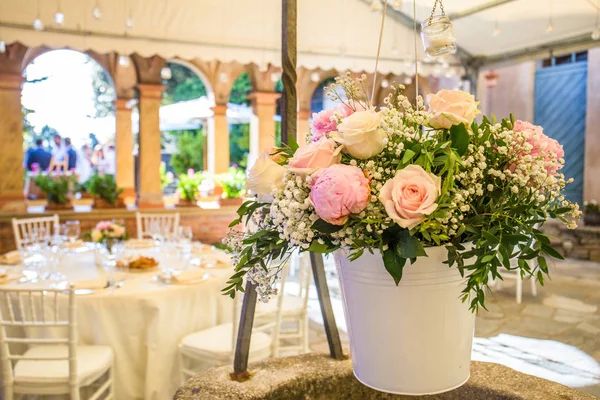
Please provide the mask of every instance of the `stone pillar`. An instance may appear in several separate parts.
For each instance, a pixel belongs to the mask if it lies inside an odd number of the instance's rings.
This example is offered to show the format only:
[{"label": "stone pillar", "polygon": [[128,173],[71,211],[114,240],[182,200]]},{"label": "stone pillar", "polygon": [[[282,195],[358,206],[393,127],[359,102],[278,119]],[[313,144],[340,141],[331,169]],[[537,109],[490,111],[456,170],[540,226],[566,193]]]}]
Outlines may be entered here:
[{"label": "stone pillar", "polygon": [[304,146],[306,143],[306,139],[310,132],[310,125],[309,121],[312,114],[311,110],[302,109],[298,111],[297,116],[298,121],[297,124],[297,137],[296,139],[299,146]]},{"label": "stone pillar", "polygon": [[116,133],[115,137],[116,157],[116,180],[118,187],[123,188],[122,198],[132,197],[136,197],[135,184],[135,169],[133,152],[134,146],[132,130],[132,110],[128,105],[130,99],[124,98],[119,98],[115,101]]},{"label": "stone pillar", "polygon": [[256,147],[250,149],[250,153],[259,155],[274,146],[275,146],[275,123],[274,118],[276,110],[276,102],[280,95],[279,93],[269,92],[254,92],[247,97],[251,100],[251,103],[254,113],[258,119],[258,140],[254,140],[250,137],[250,143],[256,143]]},{"label": "stone pillar", "polygon": [[226,113],[227,109],[227,104],[218,104],[211,108],[215,114],[208,122],[208,170],[212,173],[222,173],[227,172],[230,162],[229,129]]},{"label": "stone pillar", "polygon": [[159,112],[162,94],[164,86],[156,84],[138,84],[139,98],[139,186],[138,208],[163,208],[162,192],[159,172],[161,159],[161,134],[159,124]]},{"label": "stone pillar", "polygon": [[2,143],[2,157],[0,157],[0,199],[0,210],[4,212],[25,212],[23,169],[23,135],[21,105],[21,85],[24,79],[20,74],[0,74],[0,143]]}]

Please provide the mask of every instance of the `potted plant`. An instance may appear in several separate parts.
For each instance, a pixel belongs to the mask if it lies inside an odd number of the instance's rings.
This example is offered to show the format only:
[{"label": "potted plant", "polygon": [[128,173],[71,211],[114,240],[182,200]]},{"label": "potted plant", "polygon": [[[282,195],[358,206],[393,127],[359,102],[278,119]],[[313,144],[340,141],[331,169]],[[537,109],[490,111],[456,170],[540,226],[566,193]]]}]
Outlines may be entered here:
[{"label": "potted plant", "polygon": [[123,200],[119,197],[123,191],[123,189],[117,187],[116,181],[114,176],[109,174],[102,176],[98,174],[94,174],[85,184],[86,188],[95,198],[95,206],[98,208],[107,208],[124,207]]},{"label": "potted plant", "polygon": [[236,166],[231,166],[227,173],[221,174],[217,177],[217,181],[222,189],[222,193],[218,203],[222,206],[240,206],[243,202],[243,196],[245,193],[245,185],[246,177],[244,171]]},{"label": "potted plant", "polygon": [[600,226],[600,207],[597,201],[594,199],[584,203],[584,211],[583,218],[585,226]]},{"label": "potted plant", "polygon": [[35,178],[35,182],[39,189],[46,195],[48,203],[47,207],[49,210],[68,209],[72,207],[70,200],[71,200],[71,194],[75,184],[75,179],[72,175],[50,174],[40,173]]},{"label": "potted plant", "polygon": [[[486,290],[493,279],[501,279],[503,271],[515,271],[542,281],[548,273],[547,256],[562,258],[538,226],[548,218],[560,219],[570,228],[575,228],[581,214],[577,205],[562,199],[567,181],[560,172],[564,153],[559,143],[545,135],[541,127],[511,118],[498,122],[485,118],[476,123],[477,103],[472,95],[459,91],[443,90],[428,97],[429,109],[419,96],[413,105],[402,92],[404,86],[394,86],[380,111],[368,103],[365,74],[355,80],[348,74],[338,78],[327,94],[343,104],[314,116],[309,144],[299,147],[294,143],[262,155],[249,172],[246,187],[256,197],[242,204],[225,243],[232,249],[235,271],[223,291],[231,296],[242,289],[245,278],[254,283],[259,296],[265,300],[274,293],[277,278],[292,251],[333,254],[337,264],[352,352],[355,376],[368,386],[385,392],[415,395],[439,393],[456,388],[468,381],[475,312],[485,305]],[[236,230],[240,222],[248,223],[248,231]]]},{"label": "potted plant", "polygon": [[179,199],[178,206],[196,206],[198,194],[199,194],[199,187],[206,176],[200,171],[196,172],[190,168],[186,174],[179,175],[177,185],[177,191],[179,195]]}]

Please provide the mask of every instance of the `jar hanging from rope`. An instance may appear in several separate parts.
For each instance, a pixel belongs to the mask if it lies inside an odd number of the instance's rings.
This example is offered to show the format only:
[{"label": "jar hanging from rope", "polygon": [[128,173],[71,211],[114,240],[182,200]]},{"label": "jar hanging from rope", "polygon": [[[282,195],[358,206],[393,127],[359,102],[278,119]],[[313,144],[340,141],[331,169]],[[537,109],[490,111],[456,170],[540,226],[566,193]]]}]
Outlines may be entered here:
[{"label": "jar hanging from rope", "polygon": [[[437,57],[455,53],[457,48],[456,45],[456,40],[452,24],[446,15],[441,0],[436,0],[431,13],[430,17],[424,20],[421,25],[421,36],[424,48],[426,54],[432,57]],[[439,2],[441,15],[434,15]]]}]

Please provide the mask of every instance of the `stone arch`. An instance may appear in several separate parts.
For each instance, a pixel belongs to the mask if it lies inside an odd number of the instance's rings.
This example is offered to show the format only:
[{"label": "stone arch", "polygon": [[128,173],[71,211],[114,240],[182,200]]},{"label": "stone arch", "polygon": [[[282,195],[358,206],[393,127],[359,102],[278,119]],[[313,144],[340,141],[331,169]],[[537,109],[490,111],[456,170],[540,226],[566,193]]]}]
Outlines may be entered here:
[{"label": "stone arch", "polygon": [[215,96],[212,84],[204,72],[194,64],[190,62],[177,58],[167,60],[168,63],[173,63],[181,65],[187,68],[197,75],[204,85],[207,93],[207,97],[213,106],[215,103]]}]

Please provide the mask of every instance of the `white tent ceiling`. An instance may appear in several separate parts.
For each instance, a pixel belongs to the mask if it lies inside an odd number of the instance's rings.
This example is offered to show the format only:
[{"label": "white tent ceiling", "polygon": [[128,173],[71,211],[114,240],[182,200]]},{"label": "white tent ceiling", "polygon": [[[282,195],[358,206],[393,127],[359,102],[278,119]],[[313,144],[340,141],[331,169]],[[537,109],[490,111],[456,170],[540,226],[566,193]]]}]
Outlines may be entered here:
[{"label": "white tent ceiling", "polygon": [[[196,58],[211,60],[280,64],[281,0],[0,0],[0,39],[8,43],[17,41],[30,46],[68,47],[79,50],[91,49],[99,52],[138,53],[145,56],[158,54],[166,58],[180,57],[186,59]],[[459,46],[474,56],[495,56],[585,34],[589,36],[596,22],[596,0],[444,0],[446,13],[453,18]],[[370,0],[298,0],[298,67],[366,71],[373,70],[381,14],[370,10]],[[413,1],[405,0],[398,12],[391,10],[385,27],[379,72],[407,73],[412,71],[409,60],[413,58],[413,34],[404,16],[412,17]],[[428,18],[434,0],[417,0],[417,21]],[[58,26],[53,22],[58,3],[65,16],[64,26]],[[38,14],[47,29],[41,32],[34,31],[32,25]],[[425,62],[420,71],[426,75],[440,68]],[[91,15],[95,5],[102,9],[102,17],[97,20]],[[545,33],[551,15],[555,31]],[[126,17],[131,17],[134,25],[126,29]],[[496,21],[501,32],[496,36],[492,35]],[[472,14],[473,8],[495,6]],[[455,59],[449,59],[451,65],[458,65]],[[419,60],[423,57],[419,42]]]},{"label": "white tent ceiling", "polygon": [[[591,38],[591,34],[597,22],[596,18],[600,7],[599,0],[445,0],[443,4],[447,15],[452,18],[458,44],[473,56],[491,57],[527,49],[531,49],[567,39],[580,37]],[[422,21],[430,16],[434,0],[417,0],[417,20]],[[407,16],[413,17],[413,1],[404,1],[400,11]],[[552,32],[546,32],[551,19],[553,28]],[[495,37],[493,33],[496,23],[499,31]]]},{"label": "white tent ceiling", "polygon": [[[138,53],[145,56],[158,54],[166,58],[180,57],[184,59],[198,58],[206,60],[237,61],[241,63],[269,63],[281,65],[281,0],[97,0],[60,0],[60,7],[65,17],[63,26],[54,25],[54,15],[57,10],[57,0],[39,0],[39,15],[46,28],[40,32],[33,30],[33,22],[38,14],[38,0],[0,0],[0,38],[9,43],[17,41],[29,46],[70,47],[77,50],[93,49],[98,52]],[[357,0],[298,0],[298,67],[362,71],[373,71],[381,14],[370,11],[369,5]],[[412,30],[389,17],[386,23],[379,71],[399,73],[409,72],[404,61],[414,55]],[[97,21],[91,12],[96,4],[102,9],[102,17]],[[423,65],[422,73],[431,73],[435,67]],[[127,30],[125,22],[129,15],[134,25]],[[450,64],[460,65],[451,59]],[[423,56],[420,46],[419,59]]]}]

